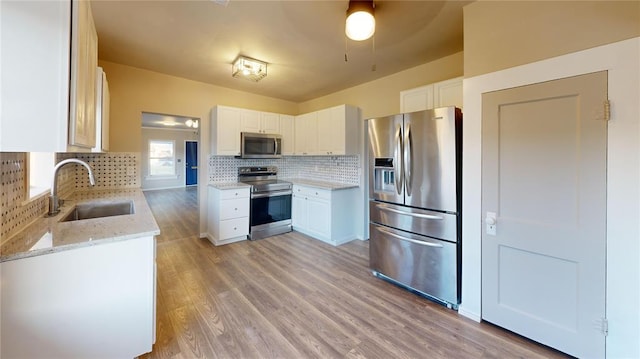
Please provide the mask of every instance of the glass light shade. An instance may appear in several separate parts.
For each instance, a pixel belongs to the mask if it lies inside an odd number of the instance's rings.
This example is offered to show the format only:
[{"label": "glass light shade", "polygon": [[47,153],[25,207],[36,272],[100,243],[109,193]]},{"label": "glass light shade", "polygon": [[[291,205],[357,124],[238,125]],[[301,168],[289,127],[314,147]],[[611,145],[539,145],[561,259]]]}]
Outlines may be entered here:
[{"label": "glass light shade", "polygon": [[256,82],[263,78],[267,76],[267,64],[261,61],[241,56],[239,56],[234,62],[232,66],[232,77],[243,78],[248,79]]},{"label": "glass light shade", "polygon": [[195,128],[193,129],[198,128],[199,125],[198,120],[188,119],[185,121],[185,125],[188,127]]},{"label": "glass light shade", "polygon": [[372,13],[365,11],[357,11],[352,13],[347,17],[346,22],[345,32],[347,36],[351,39],[356,41],[360,41],[365,40],[371,37],[375,32],[375,19]]}]

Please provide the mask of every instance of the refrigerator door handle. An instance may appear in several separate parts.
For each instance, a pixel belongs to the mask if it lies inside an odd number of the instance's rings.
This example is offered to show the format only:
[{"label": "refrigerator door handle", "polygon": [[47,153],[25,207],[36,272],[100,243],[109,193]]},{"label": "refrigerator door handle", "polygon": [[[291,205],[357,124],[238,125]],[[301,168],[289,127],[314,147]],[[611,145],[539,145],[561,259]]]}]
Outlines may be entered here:
[{"label": "refrigerator door handle", "polygon": [[404,179],[404,175],[402,159],[401,155],[403,150],[402,145],[402,138],[401,125],[398,125],[396,131],[396,141],[394,153],[394,159],[396,171],[400,176],[395,176],[395,183],[397,194],[400,195],[402,194],[402,186]]},{"label": "refrigerator door handle", "polygon": [[404,150],[404,162],[405,184],[406,192],[409,197],[411,195],[412,185],[412,151],[411,126],[408,122],[405,129]]},{"label": "refrigerator door handle", "polygon": [[379,205],[375,206],[381,210],[409,216],[420,218],[436,220],[443,220],[444,218],[439,216],[423,214],[408,212],[403,211],[388,207]]},{"label": "refrigerator door handle", "polygon": [[432,243],[413,239],[399,235],[396,234],[383,229],[379,227],[375,227],[377,230],[385,234],[398,239],[410,242],[415,244],[427,246],[432,247],[441,248],[444,247],[440,244]]}]

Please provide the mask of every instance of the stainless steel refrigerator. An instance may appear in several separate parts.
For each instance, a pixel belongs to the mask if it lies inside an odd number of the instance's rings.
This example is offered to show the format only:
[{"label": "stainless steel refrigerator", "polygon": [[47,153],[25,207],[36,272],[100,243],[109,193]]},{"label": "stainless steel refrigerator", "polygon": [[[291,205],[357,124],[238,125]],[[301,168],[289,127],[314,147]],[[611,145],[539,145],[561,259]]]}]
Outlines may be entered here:
[{"label": "stainless steel refrigerator", "polygon": [[462,114],[459,108],[452,107],[434,109],[367,120],[369,152],[370,265],[374,274],[427,296],[455,309],[460,302],[461,274],[461,146]]}]

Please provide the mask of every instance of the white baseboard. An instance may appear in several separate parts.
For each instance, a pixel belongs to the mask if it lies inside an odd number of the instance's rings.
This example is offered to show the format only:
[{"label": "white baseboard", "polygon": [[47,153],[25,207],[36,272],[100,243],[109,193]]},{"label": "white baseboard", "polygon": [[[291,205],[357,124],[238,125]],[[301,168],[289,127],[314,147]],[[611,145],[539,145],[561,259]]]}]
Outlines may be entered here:
[{"label": "white baseboard", "polygon": [[205,233],[203,238],[207,238],[210,242],[216,246],[218,246],[237,242],[247,240],[247,236],[241,236],[223,240],[220,240],[216,238],[208,233]]},{"label": "white baseboard", "polygon": [[477,322],[481,322],[481,317],[478,313],[467,311],[461,304],[458,309],[458,313],[463,316]]}]

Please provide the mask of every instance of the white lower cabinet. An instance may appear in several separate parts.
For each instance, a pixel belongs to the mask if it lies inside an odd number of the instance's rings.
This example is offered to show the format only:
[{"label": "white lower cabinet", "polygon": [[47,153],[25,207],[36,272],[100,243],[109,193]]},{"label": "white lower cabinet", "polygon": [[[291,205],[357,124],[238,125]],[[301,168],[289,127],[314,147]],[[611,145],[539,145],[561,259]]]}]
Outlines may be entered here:
[{"label": "white lower cabinet", "polygon": [[0,295],[2,344],[0,348],[0,358],[132,358],[151,351],[155,338],[155,239],[152,235],[77,248],[0,263],[2,289]]},{"label": "white lower cabinet", "polygon": [[357,221],[353,218],[358,200],[358,188],[353,188],[334,190],[323,189],[310,186],[294,185],[292,200],[292,221],[293,229],[300,232],[333,245],[339,245],[357,238]]},{"label": "white lower cabinet", "polygon": [[249,214],[250,196],[249,187],[226,189],[220,189],[209,185],[208,204],[208,239],[215,245],[219,245],[231,243],[242,240],[246,240],[249,233]]}]

